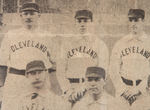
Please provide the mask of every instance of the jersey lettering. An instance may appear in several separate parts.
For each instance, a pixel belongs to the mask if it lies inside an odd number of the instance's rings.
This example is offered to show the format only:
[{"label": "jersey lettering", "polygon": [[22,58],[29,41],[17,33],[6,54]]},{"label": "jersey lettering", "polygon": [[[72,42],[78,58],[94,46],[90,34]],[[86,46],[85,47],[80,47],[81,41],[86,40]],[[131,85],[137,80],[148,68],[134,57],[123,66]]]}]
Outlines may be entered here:
[{"label": "jersey lettering", "polygon": [[47,57],[48,57],[50,62],[52,62],[51,58],[49,57],[51,57],[50,53],[47,49],[47,48],[44,44],[34,41],[30,40],[27,40],[19,42],[15,44],[12,44],[10,47],[10,48],[12,52],[15,52],[21,49],[26,48],[31,48],[29,47],[34,48],[36,48],[40,50],[41,52],[45,53]]},{"label": "jersey lettering", "polygon": [[43,52],[46,52],[47,48],[45,45],[38,42],[36,42],[31,40],[27,40],[25,41],[19,42],[16,44],[11,45],[11,47],[10,47],[12,52],[14,52],[20,49],[28,47],[33,47],[37,48]]},{"label": "jersey lettering", "polygon": [[142,48],[142,50],[140,47],[132,46],[134,47],[125,48],[125,49],[121,51],[121,56],[123,57],[133,53],[135,53],[139,54],[143,56],[147,59],[150,57],[150,51],[148,51]]},{"label": "jersey lettering", "polygon": [[69,51],[68,50],[67,57],[70,58],[74,56],[78,54],[76,53],[81,53],[86,54],[93,58],[94,60],[97,56],[97,53],[93,50],[92,49],[85,46],[79,46],[81,47],[74,48]]}]

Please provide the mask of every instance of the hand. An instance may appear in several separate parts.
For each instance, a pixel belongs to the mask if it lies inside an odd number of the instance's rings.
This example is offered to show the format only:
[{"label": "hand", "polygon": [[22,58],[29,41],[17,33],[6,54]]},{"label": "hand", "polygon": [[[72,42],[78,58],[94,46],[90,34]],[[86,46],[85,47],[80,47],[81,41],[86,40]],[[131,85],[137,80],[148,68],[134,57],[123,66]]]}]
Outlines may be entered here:
[{"label": "hand", "polygon": [[50,110],[48,109],[47,109],[44,107],[38,104],[32,103],[31,105],[27,105],[22,107],[22,110]]},{"label": "hand", "polygon": [[70,91],[70,94],[68,100],[73,103],[75,103],[75,102],[80,100],[84,95],[86,91],[85,89],[77,89],[73,91]]},{"label": "hand", "polygon": [[137,101],[137,99],[141,94],[141,92],[140,91],[136,91],[136,93],[134,90],[130,91],[132,90],[128,90],[124,92],[121,96],[122,96],[128,101],[131,106],[132,104],[136,99]]}]

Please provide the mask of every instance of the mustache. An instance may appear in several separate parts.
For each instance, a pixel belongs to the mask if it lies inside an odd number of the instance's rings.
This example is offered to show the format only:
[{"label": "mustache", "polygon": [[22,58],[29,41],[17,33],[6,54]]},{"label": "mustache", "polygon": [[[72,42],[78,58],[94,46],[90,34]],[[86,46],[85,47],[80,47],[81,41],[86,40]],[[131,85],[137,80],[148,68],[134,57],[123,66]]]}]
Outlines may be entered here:
[{"label": "mustache", "polygon": [[137,26],[132,26],[132,28],[137,29]]},{"label": "mustache", "polygon": [[93,87],[89,88],[89,90],[98,90],[98,88],[96,87],[91,88]]},{"label": "mustache", "polygon": [[32,22],[32,20],[31,19],[27,19],[26,22]]},{"label": "mustache", "polygon": [[42,82],[43,81],[36,81],[31,84],[38,84]]}]

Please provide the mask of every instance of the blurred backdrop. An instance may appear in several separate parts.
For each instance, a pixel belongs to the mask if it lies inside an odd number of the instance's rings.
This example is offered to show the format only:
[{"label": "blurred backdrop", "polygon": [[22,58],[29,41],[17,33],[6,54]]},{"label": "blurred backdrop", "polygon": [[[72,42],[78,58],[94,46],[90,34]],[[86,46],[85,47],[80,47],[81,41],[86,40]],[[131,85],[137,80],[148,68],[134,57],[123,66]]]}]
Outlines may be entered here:
[{"label": "blurred backdrop", "polygon": [[3,34],[4,33],[11,29],[15,29],[20,27],[20,20],[18,12],[19,12],[19,7],[24,3],[30,1],[38,3],[41,8],[41,13],[42,13],[40,22],[39,23],[41,28],[55,34],[72,34],[75,32],[74,15],[77,10],[82,9],[88,9],[92,11],[94,16],[93,34],[94,34],[104,40],[108,47],[109,47],[110,53],[115,43],[115,42],[125,35],[129,33],[128,24],[128,19],[127,15],[130,8],[139,8],[144,9],[146,14],[145,23],[145,32],[150,35],[150,18],[149,20],[150,12],[150,4],[149,0],[1,0],[0,5],[0,12],[3,13],[3,22],[5,25],[3,29],[1,29]]}]

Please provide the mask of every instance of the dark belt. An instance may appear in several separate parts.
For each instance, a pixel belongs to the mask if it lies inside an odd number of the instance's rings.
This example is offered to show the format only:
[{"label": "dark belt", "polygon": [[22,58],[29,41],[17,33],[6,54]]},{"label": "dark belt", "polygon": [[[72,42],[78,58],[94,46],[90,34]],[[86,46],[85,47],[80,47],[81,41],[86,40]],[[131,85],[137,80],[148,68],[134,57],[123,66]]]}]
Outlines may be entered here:
[{"label": "dark belt", "polygon": [[56,72],[56,69],[50,68],[48,69],[48,73]]},{"label": "dark belt", "polygon": [[10,67],[9,69],[9,73],[19,75],[25,75],[25,70],[21,70],[14,68]]},{"label": "dark belt", "polygon": [[72,83],[78,83],[82,82],[83,83],[84,82],[84,78],[68,78],[69,82]]},{"label": "dark belt", "polygon": [[[25,70],[21,70],[14,68],[10,67],[9,69],[9,73],[19,75],[25,75]],[[49,68],[48,71],[48,73],[56,72],[56,69]]]}]

